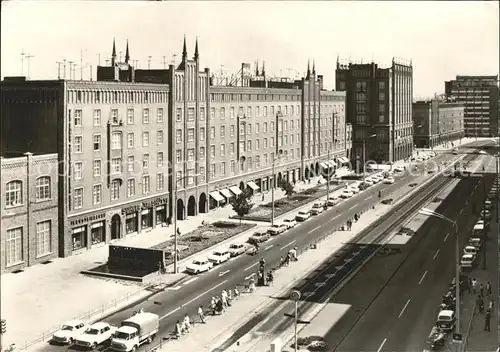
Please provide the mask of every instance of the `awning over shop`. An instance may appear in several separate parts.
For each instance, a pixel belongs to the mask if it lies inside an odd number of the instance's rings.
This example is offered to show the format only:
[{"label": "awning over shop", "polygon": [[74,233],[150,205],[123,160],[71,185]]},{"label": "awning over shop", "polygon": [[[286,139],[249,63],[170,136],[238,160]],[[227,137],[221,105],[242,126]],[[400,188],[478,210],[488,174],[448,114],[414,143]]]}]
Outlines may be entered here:
[{"label": "awning over shop", "polygon": [[329,167],[329,165],[327,163],[323,162],[322,161],[319,165],[324,169],[328,169]]},{"label": "awning over shop", "polygon": [[243,192],[236,186],[232,186],[228,188],[237,196],[241,194]]},{"label": "awning over shop", "polygon": [[340,157],[339,159],[340,163],[345,164],[345,163],[349,163],[349,159],[345,157]]},{"label": "awning over shop", "polygon": [[223,201],[224,201],[224,199],[221,194],[217,191],[213,191],[208,194],[212,197],[212,198],[218,202]]},{"label": "awning over shop", "polygon": [[247,186],[251,188],[252,190],[256,191],[260,189],[260,188],[255,182],[251,181],[247,183]]},{"label": "awning over shop", "polygon": [[327,162],[331,168],[335,168],[336,166],[336,162],[335,164],[334,160],[331,160]]},{"label": "awning over shop", "polygon": [[223,189],[219,191],[223,196],[227,198],[231,198],[235,196],[228,190],[230,189]]}]

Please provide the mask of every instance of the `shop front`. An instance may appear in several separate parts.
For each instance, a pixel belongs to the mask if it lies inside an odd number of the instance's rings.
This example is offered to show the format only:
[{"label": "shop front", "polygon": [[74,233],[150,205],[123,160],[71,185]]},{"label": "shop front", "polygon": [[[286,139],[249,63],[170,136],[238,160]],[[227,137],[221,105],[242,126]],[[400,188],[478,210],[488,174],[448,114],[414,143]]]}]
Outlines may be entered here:
[{"label": "shop front", "polygon": [[71,251],[77,251],[89,248],[96,244],[106,242],[106,213],[101,213],[99,214],[95,214],[87,215],[76,218],[70,218],[69,223],[71,230]]},{"label": "shop front", "polygon": [[141,210],[141,229],[144,229],[149,228],[153,226],[152,219],[152,209],[150,208],[145,209]]},{"label": "shop front", "polygon": [[92,245],[96,245],[96,244],[105,242],[106,238],[105,233],[105,221],[99,221],[91,224],[91,241]]},{"label": "shop front", "polygon": [[80,226],[72,229],[72,250],[75,251],[83,249],[87,247],[87,227],[85,224],[84,226]]},{"label": "shop front", "polygon": [[156,207],[156,225],[160,225],[166,223],[167,217],[166,205],[165,204]]},{"label": "shop front", "polygon": [[125,230],[126,234],[128,234],[133,233],[138,231],[138,216],[137,212],[131,212],[133,213],[129,213],[125,214],[126,221]]}]

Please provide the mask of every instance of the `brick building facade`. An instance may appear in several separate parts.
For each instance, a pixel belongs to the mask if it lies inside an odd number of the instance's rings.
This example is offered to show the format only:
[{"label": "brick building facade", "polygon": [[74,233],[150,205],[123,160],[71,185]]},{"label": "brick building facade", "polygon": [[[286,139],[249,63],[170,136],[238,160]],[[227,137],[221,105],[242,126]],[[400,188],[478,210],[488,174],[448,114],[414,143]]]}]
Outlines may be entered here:
[{"label": "brick building facade", "polygon": [[38,263],[49,261],[58,255],[59,234],[58,205],[59,199],[58,186],[58,161],[57,154],[40,155],[34,156],[28,152],[25,156],[12,158],[1,158],[1,189],[2,195],[0,203],[1,214],[0,273],[17,271]]}]

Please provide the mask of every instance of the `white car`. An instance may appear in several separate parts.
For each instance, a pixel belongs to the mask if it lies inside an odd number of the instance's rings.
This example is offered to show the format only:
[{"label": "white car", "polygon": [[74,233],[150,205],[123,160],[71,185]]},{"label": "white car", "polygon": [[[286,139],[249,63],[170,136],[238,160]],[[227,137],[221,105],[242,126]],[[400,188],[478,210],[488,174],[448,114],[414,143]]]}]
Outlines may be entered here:
[{"label": "white car", "polygon": [[461,259],[461,267],[466,268],[471,268],[473,265],[475,258],[475,256],[471,254],[464,254]]},{"label": "white car", "polygon": [[350,198],[354,195],[352,191],[348,189],[344,189],[346,190],[343,190],[340,196],[342,198]]},{"label": "white car", "polygon": [[372,176],[368,179],[373,180],[371,181],[375,184],[381,181],[381,177],[380,179],[377,175],[374,175]]},{"label": "white car", "polygon": [[200,260],[195,260],[190,264],[186,265],[186,270],[188,273],[197,274],[208,271],[213,268],[213,264],[207,259],[198,259]]},{"label": "white car", "polygon": [[389,177],[385,179],[384,179],[383,183],[386,184],[392,184],[396,181],[395,180],[393,177]]},{"label": "white car", "polygon": [[279,223],[275,223],[275,224],[268,228],[267,232],[271,235],[274,236],[278,235],[284,232],[288,229],[288,226],[285,224]]},{"label": "white car", "polygon": [[356,186],[352,186],[347,189],[352,192],[354,194],[356,194],[360,192],[360,189]]},{"label": "white car", "polygon": [[53,334],[52,341],[57,343],[64,344],[73,344],[76,338],[80,335],[84,333],[88,326],[84,322],[80,320],[72,320],[62,325],[60,329]]},{"label": "white car", "polygon": [[212,264],[217,265],[221,264],[227,261],[231,258],[231,253],[227,250],[215,250],[208,258],[208,259]]},{"label": "white car", "polygon": [[365,178],[363,182],[367,185],[370,186],[374,184],[373,180],[369,178]]},{"label": "white car", "polygon": [[102,344],[112,338],[117,328],[107,323],[103,322],[93,323],[82,335],[75,339],[75,344],[82,347],[95,349],[97,346]]},{"label": "white car", "polygon": [[395,172],[404,172],[404,167],[400,166],[396,166],[394,169]]},{"label": "white car", "polygon": [[283,220],[283,224],[285,224],[288,228],[292,228],[296,226],[296,224],[297,224],[295,219],[289,218],[291,219],[285,219]]},{"label": "white car", "polygon": [[465,245],[464,251],[463,249],[464,254],[469,254],[475,256],[477,255],[477,248],[475,246],[467,245],[466,247]]},{"label": "white car", "polygon": [[243,244],[231,244],[228,250],[232,258],[240,255],[246,252],[246,246]]},{"label": "white car", "polygon": [[334,206],[338,204],[339,202],[338,198],[334,196],[332,196],[328,198],[327,203],[330,206]]},{"label": "white car", "polygon": [[311,215],[318,215],[323,212],[323,205],[320,203],[314,203],[310,211]]},{"label": "white car", "polygon": [[295,220],[299,222],[301,222],[305,221],[310,218],[311,215],[309,211],[299,211],[295,217]]},{"label": "white car", "polygon": [[481,155],[485,155],[488,153],[483,150],[480,150],[478,153]]}]

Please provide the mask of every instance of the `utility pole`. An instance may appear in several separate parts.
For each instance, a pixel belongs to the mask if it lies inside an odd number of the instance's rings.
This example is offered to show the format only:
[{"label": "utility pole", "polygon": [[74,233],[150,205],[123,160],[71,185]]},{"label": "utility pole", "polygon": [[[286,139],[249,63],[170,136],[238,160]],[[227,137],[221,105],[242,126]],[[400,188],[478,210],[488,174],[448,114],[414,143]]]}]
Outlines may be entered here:
[{"label": "utility pole", "polygon": [[151,66],[150,68],[152,56],[148,56],[148,70],[151,68]]},{"label": "utility pole", "polygon": [[72,80],[73,78],[73,68],[74,62],[72,61],[68,61],[69,65],[69,77],[70,75],[69,79]]},{"label": "utility pole", "polygon": [[163,58],[163,64],[165,70],[166,68],[166,64],[167,64],[166,60],[166,56],[161,57]]},{"label": "utility pole", "polygon": [[27,54],[26,53],[26,58],[28,61],[28,71],[27,78],[29,81],[30,77],[30,66],[31,58],[35,57],[33,56],[35,55]]},{"label": "utility pole", "polygon": [[65,59],[63,59],[63,78],[66,79],[66,66],[67,60]]},{"label": "utility pole", "polygon": [[101,62],[100,53],[97,53],[98,61],[98,66],[100,66]]},{"label": "utility pole", "polygon": [[22,49],[21,56],[21,76],[24,76],[24,58],[26,54],[24,50],[25,49]]},{"label": "utility pole", "polygon": [[63,63],[58,61],[56,62],[57,66],[58,74],[58,79],[61,79],[61,66]]},{"label": "utility pole", "polygon": [[173,54],[173,57],[172,64],[175,65],[177,54]]}]

